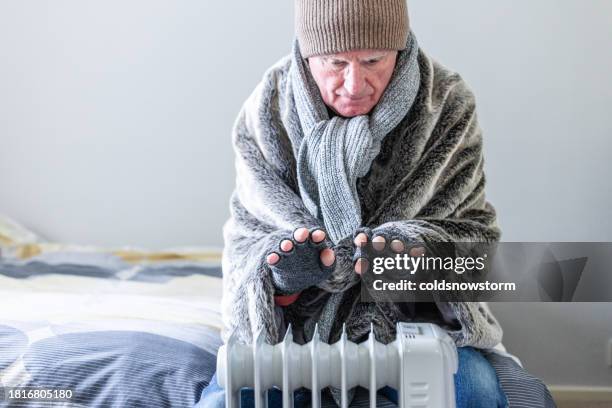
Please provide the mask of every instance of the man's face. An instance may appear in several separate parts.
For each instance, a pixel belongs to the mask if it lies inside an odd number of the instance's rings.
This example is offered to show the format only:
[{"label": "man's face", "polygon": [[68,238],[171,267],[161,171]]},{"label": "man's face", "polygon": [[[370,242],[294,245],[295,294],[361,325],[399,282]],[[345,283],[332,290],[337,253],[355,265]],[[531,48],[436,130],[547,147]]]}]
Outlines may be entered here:
[{"label": "man's face", "polygon": [[321,94],[322,98],[326,105],[338,114],[345,117],[351,117],[369,113],[378,102],[390,80],[395,66],[397,51],[381,50],[357,50],[342,53],[319,56],[315,56],[308,58],[309,67]]}]

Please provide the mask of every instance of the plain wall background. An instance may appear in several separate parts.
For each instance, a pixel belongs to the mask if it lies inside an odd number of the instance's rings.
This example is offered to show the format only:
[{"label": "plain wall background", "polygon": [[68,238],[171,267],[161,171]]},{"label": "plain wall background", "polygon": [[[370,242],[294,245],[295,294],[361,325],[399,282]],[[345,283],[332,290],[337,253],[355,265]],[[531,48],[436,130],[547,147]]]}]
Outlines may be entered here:
[{"label": "plain wall background", "polygon": [[[221,228],[228,215],[228,199],[235,180],[229,130],[241,105],[268,67],[289,51],[293,34],[292,1],[253,0],[240,2],[114,0],[83,2],[75,0],[31,1],[7,0],[0,2],[0,211],[52,241],[113,246],[134,245],[155,248],[186,245],[222,246]],[[434,58],[463,75],[477,96],[480,124],[484,131],[489,200],[496,206],[505,241],[612,241],[612,137],[612,3],[606,0],[430,1],[409,1],[411,24],[421,46]],[[505,345],[522,358],[528,370],[552,384],[611,385],[612,371],[604,362],[604,346],[612,335],[612,304],[495,304],[491,306],[505,328]]]}]

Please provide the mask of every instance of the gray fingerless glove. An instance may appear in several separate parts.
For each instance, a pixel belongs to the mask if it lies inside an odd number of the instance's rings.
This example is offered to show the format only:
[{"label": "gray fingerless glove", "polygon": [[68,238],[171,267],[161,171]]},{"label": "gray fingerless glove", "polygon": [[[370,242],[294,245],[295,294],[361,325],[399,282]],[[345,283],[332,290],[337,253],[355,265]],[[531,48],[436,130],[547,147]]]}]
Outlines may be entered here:
[{"label": "gray fingerless glove", "polygon": [[273,251],[279,255],[279,261],[273,265],[268,265],[271,271],[273,282],[278,291],[278,294],[290,294],[298,292],[317,284],[329,277],[335,268],[336,261],[330,266],[324,266],[320,259],[320,252],[326,248],[332,248],[333,244],[329,239],[326,232],[324,240],[318,243],[312,242],[312,233],[317,230],[323,230],[320,228],[314,228],[309,231],[309,237],[302,243],[298,242],[294,239],[293,233],[289,239],[293,244],[293,249],[288,252],[282,251],[279,244],[279,250]]},{"label": "gray fingerless glove", "polygon": [[[399,228],[386,226],[382,225],[373,229],[366,227],[361,227],[356,230],[353,235],[353,240],[359,233],[364,233],[367,237],[368,245],[360,248],[356,248],[353,258],[354,262],[361,258],[371,260],[372,256],[393,256],[396,252],[390,249],[392,241],[397,240],[401,241],[404,246],[404,250],[400,253],[409,253],[412,248],[417,247],[421,247],[425,249],[425,253],[429,256],[454,256],[454,244],[449,242],[444,242],[432,243],[422,239],[416,242],[413,238],[405,236]],[[377,251],[372,248],[372,239],[378,236],[382,236],[385,240],[385,248],[381,251]]]},{"label": "gray fingerless glove", "polygon": [[[353,240],[361,233],[364,233],[367,237],[367,245],[356,248],[353,258],[353,262],[355,262],[361,258],[365,258],[370,262],[375,257],[393,256],[397,253],[391,250],[391,245],[392,241],[397,240],[401,241],[404,246],[404,250],[400,253],[408,253],[414,247],[424,247],[424,242],[412,242],[405,237],[397,230],[390,228],[378,227],[374,229],[371,229],[367,227],[360,227],[353,233]],[[378,236],[382,236],[386,241],[384,249],[378,251],[373,248],[372,239]]]}]

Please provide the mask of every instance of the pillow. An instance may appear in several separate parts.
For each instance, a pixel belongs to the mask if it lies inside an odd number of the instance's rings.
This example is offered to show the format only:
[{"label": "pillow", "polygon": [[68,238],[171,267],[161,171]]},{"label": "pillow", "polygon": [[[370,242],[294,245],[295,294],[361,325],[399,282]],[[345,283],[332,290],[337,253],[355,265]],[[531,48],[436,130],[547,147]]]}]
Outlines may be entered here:
[{"label": "pillow", "polygon": [[[18,384],[8,384],[8,386],[31,387],[73,391],[69,402],[86,406],[139,407],[192,407],[199,398],[203,388],[207,386],[216,368],[216,354],[220,339],[217,332],[208,328],[182,325],[169,330],[168,335],[137,330],[75,330],[69,327],[55,326],[39,327],[32,325],[20,329],[0,324],[0,347],[3,351],[0,357],[0,379],[5,386],[16,378],[22,378]],[[197,338],[196,342],[189,341],[189,337]],[[3,371],[8,377],[3,379]]]}]

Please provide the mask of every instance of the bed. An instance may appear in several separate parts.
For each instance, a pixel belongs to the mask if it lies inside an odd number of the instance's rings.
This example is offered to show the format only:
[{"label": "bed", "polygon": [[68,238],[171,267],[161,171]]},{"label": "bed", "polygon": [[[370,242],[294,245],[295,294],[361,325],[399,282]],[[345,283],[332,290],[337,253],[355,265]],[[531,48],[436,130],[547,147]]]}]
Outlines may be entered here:
[{"label": "bed", "polygon": [[[0,227],[2,255],[0,259],[0,407],[72,406],[147,407],[188,407],[194,405],[215,371],[217,350],[220,344],[220,310],[221,282],[220,257],[218,252],[197,249],[151,252],[129,249],[110,250],[43,243],[32,240],[30,234],[5,221]],[[17,398],[15,390],[70,390],[71,396],[38,394],[39,399],[31,399],[24,393]],[[24,236],[29,237],[25,242],[19,242]],[[10,389],[14,398],[8,398]]]}]

